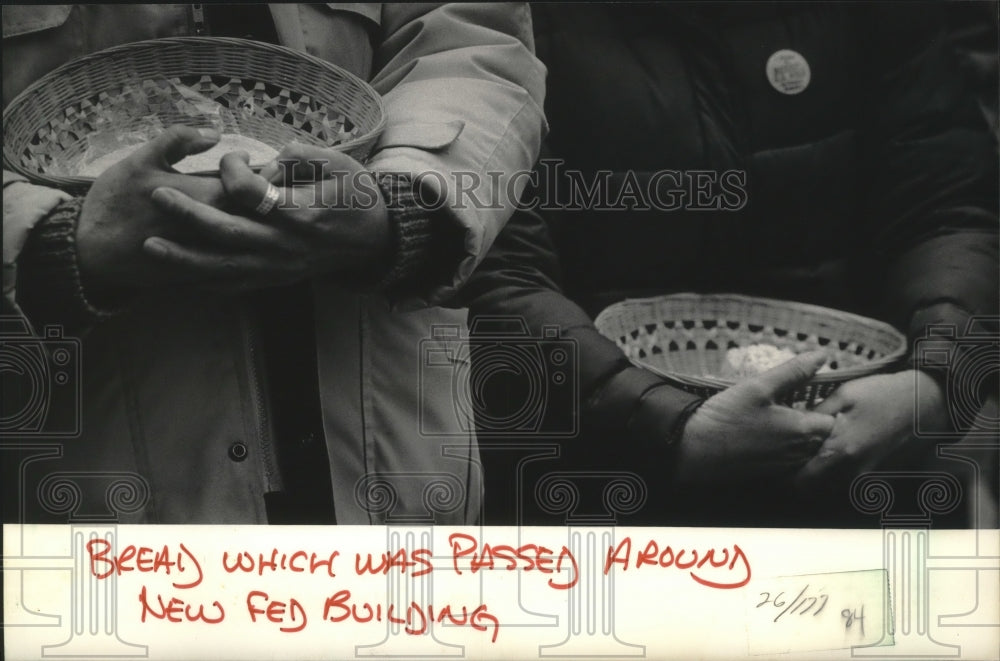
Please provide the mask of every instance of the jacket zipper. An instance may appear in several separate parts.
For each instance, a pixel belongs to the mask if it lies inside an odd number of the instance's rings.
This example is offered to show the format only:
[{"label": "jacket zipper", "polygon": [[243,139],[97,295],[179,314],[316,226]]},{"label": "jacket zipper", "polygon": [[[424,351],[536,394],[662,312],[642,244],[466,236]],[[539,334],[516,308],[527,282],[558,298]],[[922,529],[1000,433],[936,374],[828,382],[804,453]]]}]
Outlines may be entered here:
[{"label": "jacket zipper", "polygon": [[253,402],[255,406],[255,419],[257,426],[257,437],[262,456],[262,461],[267,482],[266,491],[280,490],[282,486],[269,428],[269,421],[268,404],[261,375],[260,362],[258,349],[259,343],[256,330],[245,314],[242,314],[242,321],[246,351],[248,359],[249,385]]},{"label": "jacket zipper", "polygon": [[205,19],[204,6],[201,4],[192,4],[191,9],[193,28],[193,34],[196,36],[204,36],[207,32],[207,24]]}]

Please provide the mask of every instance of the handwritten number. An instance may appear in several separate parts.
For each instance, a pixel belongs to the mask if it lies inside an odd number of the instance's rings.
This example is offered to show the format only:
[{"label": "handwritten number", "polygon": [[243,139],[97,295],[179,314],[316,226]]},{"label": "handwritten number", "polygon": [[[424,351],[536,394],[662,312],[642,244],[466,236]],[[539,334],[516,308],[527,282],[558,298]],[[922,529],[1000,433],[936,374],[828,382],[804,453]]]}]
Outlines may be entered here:
[{"label": "handwritten number", "polygon": [[800,615],[805,615],[818,601],[817,597],[806,597],[796,608],[795,610],[791,611],[793,615],[799,607],[800,609],[808,600],[809,605],[799,612]]},{"label": "handwritten number", "polygon": [[[807,584],[800,592],[793,601],[787,608],[774,618],[773,622],[777,622],[779,618],[787,612],[794,606],[797,608],[799,604],[798,603],[802,596],[806,591],[810,585]],[[780,607],[776,602],[774,605]],[[792,612],[794,613],[794,609]]]},{"label": "handwritten number", "polygon": [[760,595],[764,596],[764,600],[757,604],[756,608],[760,608],[770,602],[776,607],[779,608],[783,607],[786,602],[782,600],[779,604],[779,600],[785,592],[780,592],[775,596],[773,601],[771,601],[770,592],[761,592]]},{"label": "handwritten number", "polygon": [[862,604],[860,616],[857,613],[857,609],[853,610],[849,609],[843,609],[841,613],[842,618],[846,619],[845,626],[845,631],[850,629],[852,625],[856,622],[860,625],[860,635],[864,637],[864,607]]},{"label": "handwritten number", "polygon": [[[807,583],[790,603],[784,598],[784,592],[777,593],[773,598],[770,592],[760,592],[759,595],[764,598],[755,606],[759,608],[771,603],[776,608],[785,608],[772,621],[776,622],[786,614],[806,615],[819,603],[819,607],[811,613],[814,617],[820,614],[825,608],[829,599],[828,595],[822,593],[817,596],[804,596],[811,586]],[[862,618],[852,615],[849,626]],[[842,616],[848,618],[847,608]]]}]

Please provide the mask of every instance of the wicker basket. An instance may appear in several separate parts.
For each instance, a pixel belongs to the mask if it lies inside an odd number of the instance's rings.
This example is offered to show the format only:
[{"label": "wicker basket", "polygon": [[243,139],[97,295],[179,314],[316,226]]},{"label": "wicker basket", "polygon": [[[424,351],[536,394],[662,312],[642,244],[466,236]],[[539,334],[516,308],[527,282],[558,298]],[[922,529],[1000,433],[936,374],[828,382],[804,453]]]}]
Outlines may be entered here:
[{"label": "wicker basket", "polygon": [[[123,134],[149,126],[151,118],[164,126],[181,123],[197,127],[216,127],[215,118],[197,112],[206,102],[236,122],[238,132],[278,150],[291,141],[337,148],[363,161],[369,154],[385,124],[384,109],[379,95],[364,81],[341,68],[313,56],[281,46],[240,39],[201,37],[182,37],[135,42],[107,49],[69,62],[36,81],[9,104],[4,113],[4,165],[40,184],[72,189],[88,187],[94,178],[78,175],[78,168],[90,144],[88,136],[112,127]],[[191,95],[203,103],[190,103]]]},{"label": "wicker basket", "polygon": [[788,395],[783,401],[794,405],[811,406],[828,396],[840,383],[887,369],[899,360],[906,351],[906,338],[888,324],[856,315],[813,305],[728,294],[712,295],[678,294],[644,299],[631,299],[610,306],[601,312],[595,322],[597,329],[618,345],[633,362],[663,376],[684,390],[708,397],[734,384],[734,379],[720,376],[728,349],[766,343],[798,353],[819,349],[827,351],[829,371],[815,375],[807,385]]}]

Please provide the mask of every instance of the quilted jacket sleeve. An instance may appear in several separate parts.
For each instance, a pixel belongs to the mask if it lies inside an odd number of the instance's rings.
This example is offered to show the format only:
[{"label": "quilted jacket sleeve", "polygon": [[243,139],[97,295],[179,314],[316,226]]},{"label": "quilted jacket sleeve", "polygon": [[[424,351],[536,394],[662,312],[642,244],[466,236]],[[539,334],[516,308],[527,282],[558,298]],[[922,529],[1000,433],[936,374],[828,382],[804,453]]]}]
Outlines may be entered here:
[{"label": "quilted jacket sleeve", "polygon": [[384,5],[381,18],[382,42],[376,47],[373,85],[383,96],[387,114],[387,126],[368,165],[371,170],[406,174],[418,184],[423,202],[443,215],[456,238],[456,247],[438,281],[414,283],[407,305],[432,304],[448,298],[469,277],[513,211],[512,201],[519,195],[527,178],[514,176],[515,172],[531,170],[546,128],[542,110],[545,68],[534,55],[529,7],[520,3],[461,3],[438,5],[393,3]]},{"label": "quilted jacket sleeve", "polygon": [[525,327],[532,337],[544,337],[544,327],[556,327],[562,338],[571,340],[576,351],[576,371],[567,377],[576,379],[579,398],[573,409],[552,413],[563,416],[580,414],[580,428],[586,429],[589,437],[618,438],[650,457],[658,451],[668,451],[667,444],[679,436],[686,416],[700,404],[700,398],[675,388],[653,373],[632,365],[615,343],[600,334],[587,314],[559,290],[559,264],[544,221],[534,213],[519,210],[505,226],[494,244],[461,292],[457,303],[468,306],[473,338],[484,326],[476,321],[489,319],[488,334],[517,332]]},{"label": "quilted jacket sleeve", "polygon": [[918,14],[896,5],[873,5],[865,23],[872,31],[868,39],[888,39],[890,32],[898,48],[888,49],[869,79],[864,112],[868,115],[863,180],[868,183],[866,223],[874,235],[872,260],[885,265],[882,309],[889,311],[895,324],[907,331],[914,347],[912,363],[933,373],[951,372],[959,353],[950,352],[949,366],[929,361],[919,342],[930,332],[952,333],[956,351],[997,333],[998,291],[998,185],[1000,181],[995,134],[987,122],[949,33],[948,15],[938,5]]}]

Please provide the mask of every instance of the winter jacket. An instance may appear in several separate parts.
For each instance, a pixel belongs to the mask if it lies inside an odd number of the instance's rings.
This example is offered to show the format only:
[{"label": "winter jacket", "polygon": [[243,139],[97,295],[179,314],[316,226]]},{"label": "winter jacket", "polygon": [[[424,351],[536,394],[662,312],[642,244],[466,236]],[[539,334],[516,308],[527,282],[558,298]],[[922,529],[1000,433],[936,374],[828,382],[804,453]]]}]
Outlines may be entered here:
[{"label": "winter jacket", "polygon": [[670,3],[651,5],[533,5],[537,52],[550,71],[545,110],[551,126],[546,155],[538,169],[538,191],[522,203],[539,213],[517,213],[465,289],[472,319],[481,315],[523,317],[531,334],[541,338],[544,325],[555,325],[578,349],[579,400],[564,415],[577,415],[580,437],[562,442],[562,453],[580,451],[583,469],[594,470],[617,464],[663,482],[667,439],[676,437],[699,399],[632,365],[590,322],[603,307],[626,298],[684,292],[730,292],[815,303],[880,318],[904,330],[915,347],[932,324],[952,325],[958,344],[989,341],[989,333],[964,340],[972,316],[996,315],[998,302],[997,147],[952,47],[944,4],[852,3]]},{"label": "winter jacket", "polygon": [[[176,291],[137,298],[120,314],[93,327],[80,341],[68,387],[80,398],[48,399],[47,418],[30,429],[5,433],[5,437],[56,443],[61,457],[33,464],[24,474],[21,495],[29,515],[66,510],[52,505],[52,475],[99,476],[77,479],[81,502],[103,503],[117,477],[137,483],[131,502],[117,502],[114,515],[124,522],[265,523],[265,494],[282,490],[283,480],[276,466],[274,433],[269,416],[268,379],[260,351],[258,313],[242,297]],[[375,292],[359,292],[322,277],[313,282],[318,375],[302,374],[318,381],[337,522],[364,524],[405,519],[460,524],[477,520],[481,488],[474,433],[457,416],[451,399],[452,381],[461,375],[457,361],[443,369],[422,370],[422,356],[436,326],[464,328],[465,312],[434,307],[468,277],[511,212],[503,192],[491,209],[456,205],[457,193],[449,187],[445,214],[464,231],[464,256],[442,281],[411,283],[404,301]],[[532,166],[545,125],[541,110],[544,70],[533,54],[529,9],[525,5],[477,4],[428,5],[362,4],[269,6],[280,42],[346,67],[370,82],[383,97],[388,123],[367,166],[374,172],[438,173],[447,182],[452,171],[509,172]],[[4,51],[4,106],[25,86],[64,61],[119,43],[200,32],[202,15],[191,5],[3,6]],[[4,172],[4,309],[17,311],[17,257],[33,226],[67,196],[63,192],[29,184]],[[491,200],[493,180],[483,175],[475,194]],[[50,342],[38,327],[30,342]]]}]

